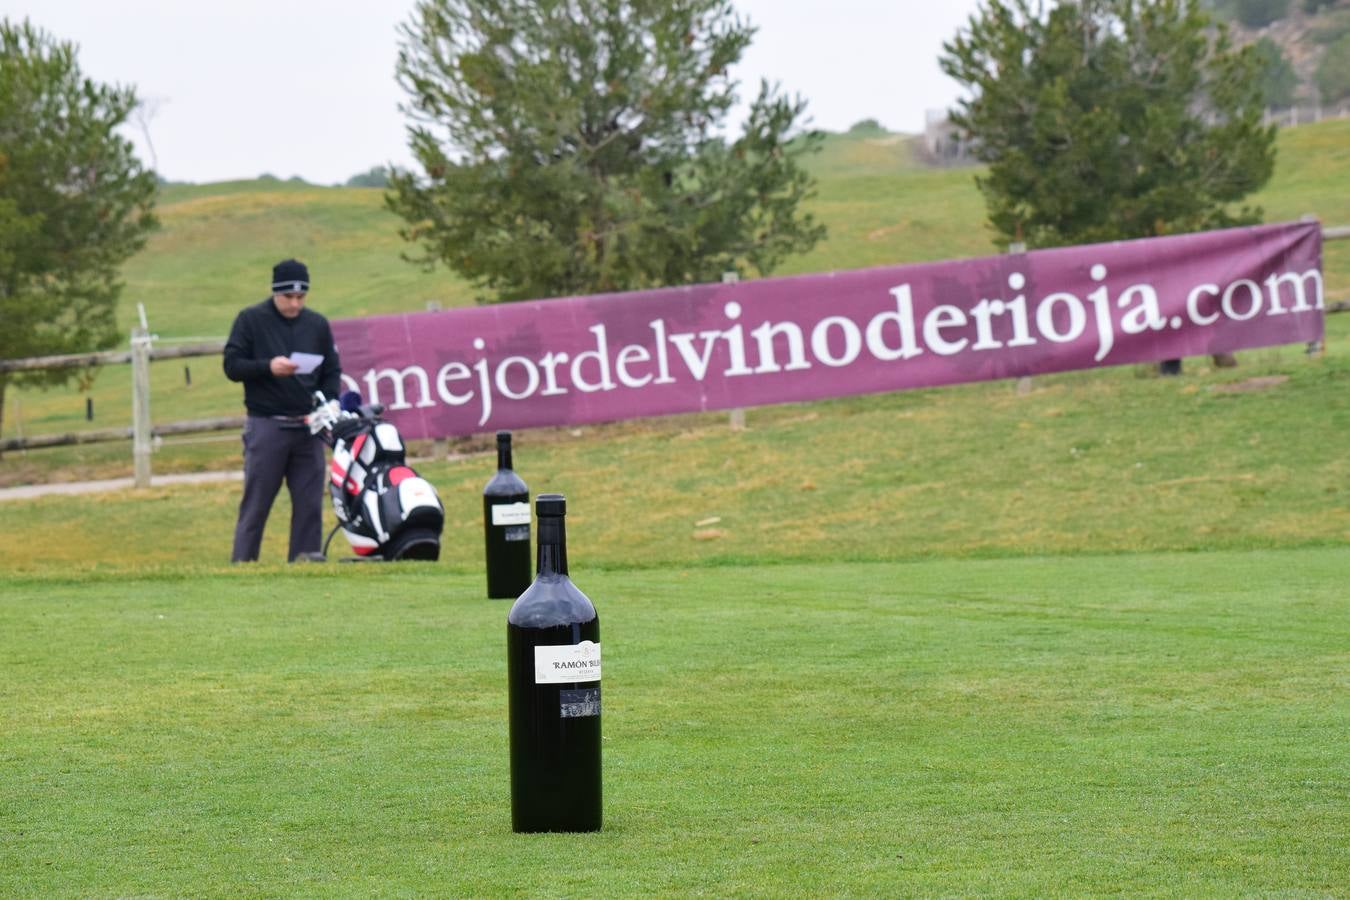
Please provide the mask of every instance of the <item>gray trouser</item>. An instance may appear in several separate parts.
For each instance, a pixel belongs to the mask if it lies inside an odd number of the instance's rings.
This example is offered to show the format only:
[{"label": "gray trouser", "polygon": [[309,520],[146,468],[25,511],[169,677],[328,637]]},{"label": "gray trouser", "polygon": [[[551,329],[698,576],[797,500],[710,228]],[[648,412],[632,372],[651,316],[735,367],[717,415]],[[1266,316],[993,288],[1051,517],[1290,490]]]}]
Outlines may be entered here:
[{"label": "gray trouser", "polygon": [[264,528],[273,503],[284,478],[289,491],[292,507],[289,550],[289,559],[293,560],[302,553],[320,550],[322,535],[322,505],[324,493],[325,461],[322,442],[301,423],[249,415],[243,434],[244,460],[244,488],[234,537],[232,562],[258,560]]}]

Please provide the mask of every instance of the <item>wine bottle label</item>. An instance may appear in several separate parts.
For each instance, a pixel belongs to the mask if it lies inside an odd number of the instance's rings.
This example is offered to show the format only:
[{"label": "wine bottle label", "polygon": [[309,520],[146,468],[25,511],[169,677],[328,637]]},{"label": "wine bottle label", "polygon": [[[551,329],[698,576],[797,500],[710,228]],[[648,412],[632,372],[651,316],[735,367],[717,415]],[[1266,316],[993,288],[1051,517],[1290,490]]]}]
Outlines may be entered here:
[{"label": "wine bottle label", "polygon": [[491,519],[494,526],[530,524],[530,508],[528,503],[524,502],[491,506]]},{"label": "wine bottle label", "polygon": [[548,645],[535,647],[535,684],[557,684],[601,681],[601,644],[589,640],[573,645]]},{"label": "wine bottle label", "polygon": [[576,689],[560,690],[560,718],[575,718],[595,716],[600,716],[600,687]]},{"label": "wine bottle label", "polygon": [[527,523],[526,525],[517,525],[507,526],[503,531],[503,539],[508,542],[524,541],[528,541],[530,537],[530,527]]}]

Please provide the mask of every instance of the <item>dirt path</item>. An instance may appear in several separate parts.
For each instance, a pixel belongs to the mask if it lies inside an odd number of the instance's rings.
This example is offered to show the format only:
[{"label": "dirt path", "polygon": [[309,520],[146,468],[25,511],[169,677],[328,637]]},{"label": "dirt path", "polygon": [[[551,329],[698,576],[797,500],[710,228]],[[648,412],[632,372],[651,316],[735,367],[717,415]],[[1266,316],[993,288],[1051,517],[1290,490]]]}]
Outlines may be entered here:
[{"label": "dirt path", "polygon": [[[0,501],[28,499],[51,495],[95,493],[130,489],[135,485],[132,477],[91,481],[24,485],[0,489]],[[242,470],[162,475],[152,476],[151,486],[222,481],[242,481]]]}]

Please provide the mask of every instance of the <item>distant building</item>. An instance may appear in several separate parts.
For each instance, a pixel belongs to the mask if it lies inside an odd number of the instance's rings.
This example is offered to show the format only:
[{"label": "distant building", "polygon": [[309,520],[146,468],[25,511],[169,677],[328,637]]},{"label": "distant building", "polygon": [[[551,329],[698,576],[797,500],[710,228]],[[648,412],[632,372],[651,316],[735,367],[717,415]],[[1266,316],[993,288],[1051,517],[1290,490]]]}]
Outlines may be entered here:
[{"label": "distant building", "polygon": [[971,152],[971,142],[966,140],[949,120],[947,110],[943,109],[929,109],[925,115],[924,150],[930,162],[940,165],[962,165],[973,164],[976,160]]}]

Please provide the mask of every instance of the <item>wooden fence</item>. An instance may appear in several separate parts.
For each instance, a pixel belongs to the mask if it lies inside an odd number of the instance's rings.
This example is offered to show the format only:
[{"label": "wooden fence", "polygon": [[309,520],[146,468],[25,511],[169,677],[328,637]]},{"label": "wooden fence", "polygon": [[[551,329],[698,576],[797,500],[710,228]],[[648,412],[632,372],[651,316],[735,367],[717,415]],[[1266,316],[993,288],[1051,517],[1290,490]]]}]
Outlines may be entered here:
[{"label": "wooden fence", "polygon": [[132,330],[129,350],[0,360],[0,374],[41,369],[77,368],[130,363],[132,367],[132,424],[126,427],[13,438],[0,441],[0,452],[98,442],[131,439],[133,446],[134,482],[137,487],[149,487],[151,478],[151,456],[154,438],[163,435],[193,433],[242,428],[244,416],[186,420],[151,426],[149,410],[150,396],[149,364],[152,360],[218,355],[223,352],[224,341],[211,341],[158,349],[151,346],[155,338],[146,326],[142,308],[140,325]]},{"label": "wooden fence", "polygon": [[[151,457],[154,439],[161,436],[240,429],[245,421],[244,415],[188,420],[152,425],[149,412],[150,392],[149,363],[156,360],[220,355],[224,348],[224,340],[207,341],[171,347],[154,348],[156,337],[149,332],[143,307],[139,307],[140,325],[132,329],[129,350],[0,360],[0,374],[40,369],[77,368],[130,363],[132,367],[132,424],[126,427],[11,438],[0,441],[0,452],[132,439],[135,483],[136,487],[149,487],[151,479]],[[1350,225],[1322,228],[1323,241],[1350,239]],[[1350,310],[1350,302],[1342,301],[1326,306],[1326,313],[1332,313]],[[732,410],[732,427],[743,426],[743,411]]]}]

